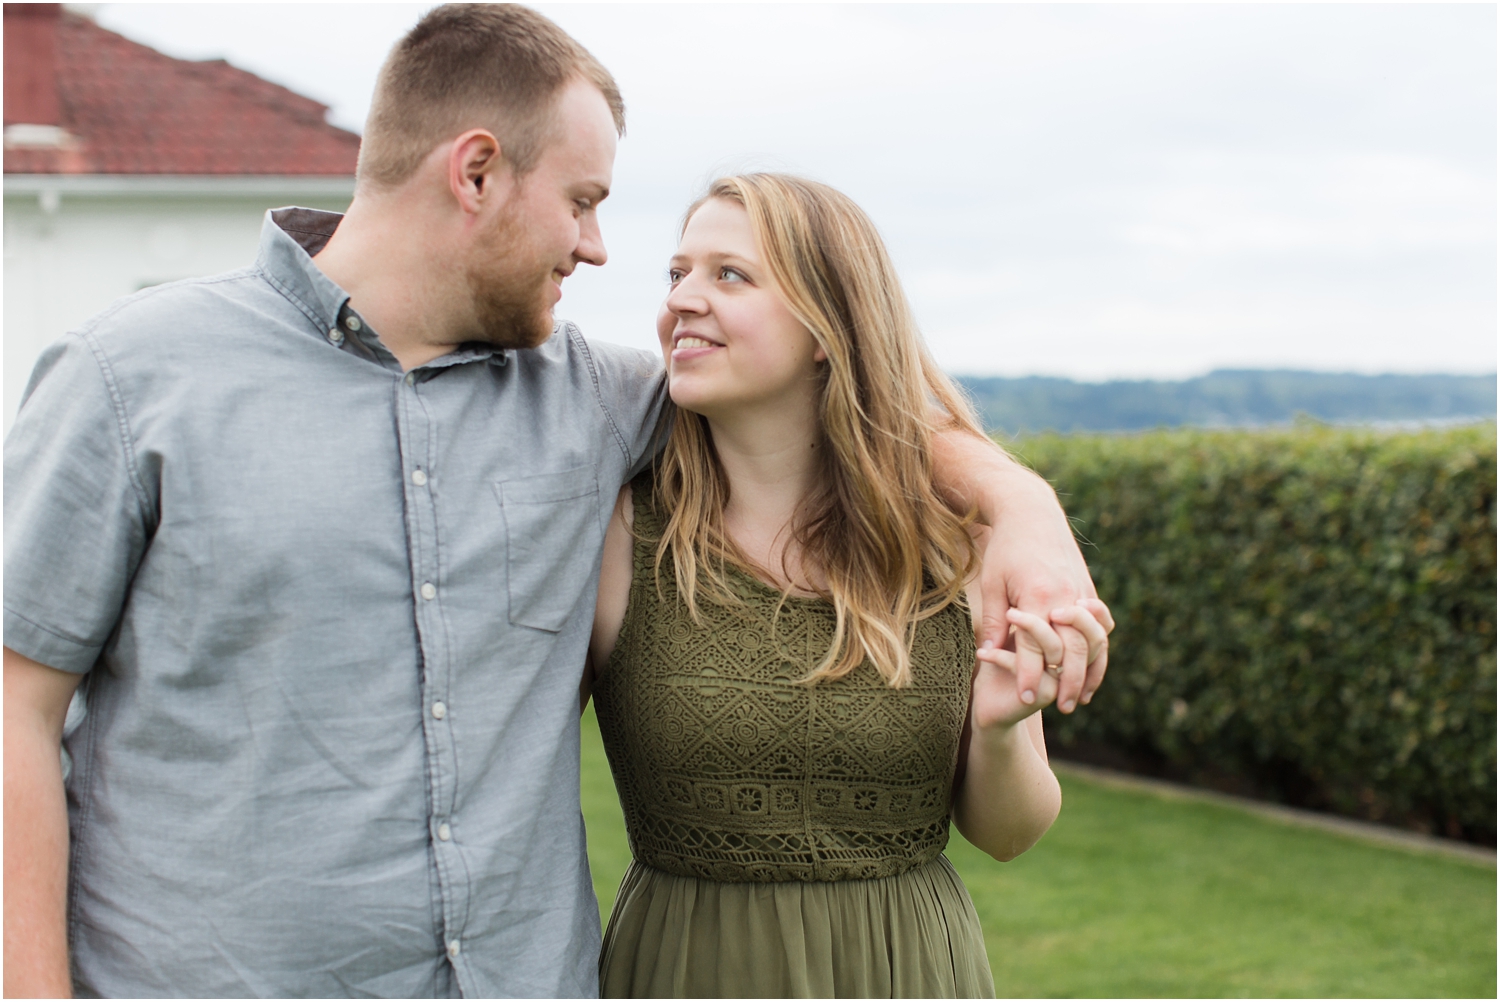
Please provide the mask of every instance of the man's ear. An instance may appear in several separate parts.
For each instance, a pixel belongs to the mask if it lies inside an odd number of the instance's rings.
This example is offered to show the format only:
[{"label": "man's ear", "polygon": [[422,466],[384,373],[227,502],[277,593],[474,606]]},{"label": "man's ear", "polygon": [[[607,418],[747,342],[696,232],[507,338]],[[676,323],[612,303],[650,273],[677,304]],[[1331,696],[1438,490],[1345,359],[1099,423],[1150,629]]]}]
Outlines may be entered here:
[{"label": "man's ear", "polygon": [[453,141],[449,151],[447,169],[450,190],[464,212],[477,215],[482,205],[496,197],[496,189],[508,171],[498,140],[489,130],[475,128],[461,134]]}]

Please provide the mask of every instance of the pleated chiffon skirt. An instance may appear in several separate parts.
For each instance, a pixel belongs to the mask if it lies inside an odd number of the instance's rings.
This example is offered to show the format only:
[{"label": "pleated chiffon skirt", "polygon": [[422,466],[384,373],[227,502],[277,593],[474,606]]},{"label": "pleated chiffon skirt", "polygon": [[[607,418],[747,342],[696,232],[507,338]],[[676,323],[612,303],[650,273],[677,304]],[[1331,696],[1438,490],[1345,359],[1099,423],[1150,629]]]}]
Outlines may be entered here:
[{"label": "pleated chiffon skirt", "polygon": [[602,997],[966,997],[994,998],[994,987],[979,921],[968,893],[946,857],[940,858],[892,878],[822,882],[729,883],[672,875],[633,862],[624,877],[605,936],[600,965]]}]

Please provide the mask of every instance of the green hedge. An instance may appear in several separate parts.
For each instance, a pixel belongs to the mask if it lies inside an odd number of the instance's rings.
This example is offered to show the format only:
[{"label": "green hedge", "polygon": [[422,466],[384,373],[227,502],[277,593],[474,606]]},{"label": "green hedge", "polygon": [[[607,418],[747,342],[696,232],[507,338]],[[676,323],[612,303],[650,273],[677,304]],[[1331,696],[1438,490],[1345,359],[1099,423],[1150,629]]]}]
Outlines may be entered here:
[{"label": "green hedge", "polygon": [[1184,773],[1243,779],[1248,787],[1348,813],[1409,823],[1483,840],[1494,836],[1496,804],[1496,430],[1490,425],[1399,434],[1309,426],[1254,432],[1166,431],[1130,436],[1042,436],[1011,444],[1011,449],[1054,484],[1083,538],[1094,580],[1118,620],[1107,681],[1091,704],[1069,718],[1049,711],[1049,741],[1061,747],[1112,749]]}]

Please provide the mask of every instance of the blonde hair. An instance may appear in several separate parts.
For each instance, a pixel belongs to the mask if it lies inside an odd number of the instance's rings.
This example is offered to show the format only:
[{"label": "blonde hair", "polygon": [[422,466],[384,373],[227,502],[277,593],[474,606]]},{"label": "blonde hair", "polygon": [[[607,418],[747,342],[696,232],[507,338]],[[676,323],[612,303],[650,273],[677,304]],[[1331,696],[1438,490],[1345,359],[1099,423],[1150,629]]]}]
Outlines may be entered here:
[{"label": "blonde hair", "polygon": [[446,4],[429,11],[393,48],[378,76],[357,165],[359,182],[389,188],[408,180],[435,146],[473,127],[487,127],[495,133],[507,162],[519,177],[533,169],[555,126],[554,106],[562,89],[575,78],[592,83],[607,100],[617,132],[624,135],[624,103],[612,75],[582,46],[548,18],[519,4]]},{"label": "blonde hair", "polygon": [[[836,610],[831,649],[805,680],[841,678],[868,658],[893,688],[911,682],[911,649],[917,623],[958,601],[978,561],[968,530],[973,517],[954,514],[933,485],[931,438],[935,431],[958,427],[982,435],[970,405],[928,354],[885,246],[872,222],[851,199],[827,185],[785,174],[755,173],[718,179],[689,210],[682,226],[708,200],[723,199],[746,209],[764,262],[786,304],[826,353],[818,404],[823,440],[819,484],[801,506],[790,536],[827,582],[823,595]],[[704,417],[679,410],[657,468],[657,497],[667,522],[656,552],[656,572],[670,556],[684,602],[696,621],[699,594],[733,605],[725,573],[729,565],[754,574],[752,564],[725,532],[723,516],[730,489]]]}]

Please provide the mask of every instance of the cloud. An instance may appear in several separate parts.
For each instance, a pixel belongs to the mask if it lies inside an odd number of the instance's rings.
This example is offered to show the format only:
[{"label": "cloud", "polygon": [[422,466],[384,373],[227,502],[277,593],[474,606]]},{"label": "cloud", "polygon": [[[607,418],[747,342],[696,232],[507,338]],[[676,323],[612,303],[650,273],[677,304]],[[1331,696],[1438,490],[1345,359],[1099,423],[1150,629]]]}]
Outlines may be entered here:
[{"label": "cloud", "polygon": [[[1309,368],[1481,371],[1495,367],[1496,10],[1490,5],[554,5],[540,7],[591,49],[620,79],[631,117],[603,220],[612,263],[570,278],[561,310],[594,334],[651,348],[663,268],[683,208],[715,170],[768,166],[808,173],[845,190],[869,211],[887,239],[936,355],[963,371],[1137,376],[1193,374],[1224,363]],[[361,121],[380,59],[425,5],[290,5],[268,18],[263,7],[109,5],[100,21],[175,54],[218,55],[331,103],[341,125]]]}]

